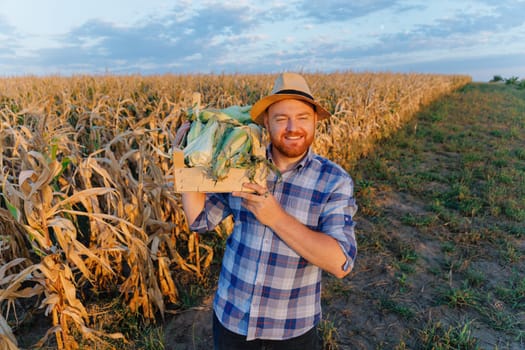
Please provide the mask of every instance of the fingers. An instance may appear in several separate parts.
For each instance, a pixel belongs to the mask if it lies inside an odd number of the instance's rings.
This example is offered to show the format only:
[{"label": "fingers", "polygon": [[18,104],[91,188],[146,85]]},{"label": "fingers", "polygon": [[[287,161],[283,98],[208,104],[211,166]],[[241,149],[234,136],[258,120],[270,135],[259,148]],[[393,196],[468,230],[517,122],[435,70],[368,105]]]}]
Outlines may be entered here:
[{"label": "fingers", "polygon": [[244,186],[247,190],[251,190],[250,192],[246,191],[240,191],[232,192],[232,195],[243,199],[243,204],[262,224],[266,225],[271,222],[273,213],[277,212],[280,207],[267,188],[256,184],[244,184]]},{"label": "fingers", "polygon": [[255,183],[244,183],[243,186],[245,188],[253,191],[258,195],[263,196],[267,193],[266,197],[267,197],[269,193],[267,188]]},{"label": "fingers", "polygon": [[246,183],[242,185],[246,188],[246,189],[251,190],[254,192],[240,191],[236,191],[232,193],[235,196],[241,197],[250,200],[256,200],[265,199],[269,197],[270,193],[267,188],[253,183]]}]

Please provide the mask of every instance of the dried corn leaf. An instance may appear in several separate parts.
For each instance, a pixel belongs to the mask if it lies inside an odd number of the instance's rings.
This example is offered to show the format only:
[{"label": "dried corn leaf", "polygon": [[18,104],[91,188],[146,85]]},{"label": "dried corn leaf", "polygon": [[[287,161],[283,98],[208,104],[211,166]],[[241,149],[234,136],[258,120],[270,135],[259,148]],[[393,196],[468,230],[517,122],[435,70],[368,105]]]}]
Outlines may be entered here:
[{"label": "dried corn leaf", "polygon": [[17,341],[10,327],[7,322],[1,314],[0,315],[0,349],[7,350],[18,350]]},{"label": "dried corn leaf", "polygon": [[56,293],[51,293],[45,298],[44,298],[40,304],[40,308],[45,308],[44,314],[47,316],[55,309],[55,306],[61,302],[61,300],[60,296]]},{"label": "dried corn leaf", "polygon": [[59,212],[61,208],[67,208],[67,206],[79,202],[85,198],[89,198],[93,196],[100,196],[115,192],[115,189],[106,187],[98,187],[94,188],[91,188],[79,191],[61,201],[56,204],[49,210],[47,214],[47,218],[54,216],[58,212]]},{"label": "dried corn leaf", "polygon": [[[26,268],[18,273],[7,276],[5,276],[5,272],[11,263],[9,263],[5,266],[2,266],[0,270],[4,277],[0,281],[0,286],[7,285],[5,289],[0,289],[0,301],[8,299],[15,299],[21,297],[31,297],[40,294],[41,290],[41,287],[26,288],[18,290],[22,283],[33,278],[32,273],[39,269],[40,265],[32,265]],[[25,259],[16,259],[16,263],[20,263]],[[14,263],[11,267],[16,265]],[[7,268],[4,270],[6,266]]]},{"label": "dried corn leaf", "polygon": [[7,283],[4,280],[6,273],[9,269],[22,263],[27,260],[25,259],[27,258],[16,258],[8,262],[1,266],[0,267],[0,285]]}]

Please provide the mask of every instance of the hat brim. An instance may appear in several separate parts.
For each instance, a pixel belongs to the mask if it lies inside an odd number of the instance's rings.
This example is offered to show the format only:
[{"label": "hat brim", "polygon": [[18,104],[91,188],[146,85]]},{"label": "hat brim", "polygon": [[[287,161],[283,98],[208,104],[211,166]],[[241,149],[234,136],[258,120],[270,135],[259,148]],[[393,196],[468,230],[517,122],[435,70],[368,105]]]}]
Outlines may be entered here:
[{"label": "hat brim", "polygon": [[275,94],[264,97],[253,105],[250,112],[251,117],[254,122],[264,127],[264,113],[269,106],[277,102],[287,99],[292,99],[301,100],[309,103],[315,106],[316,111],[318,116],[318,120],[322,120],[330,117],[331,115],[328,111],[315,101],[304,96],[296,94]]}]

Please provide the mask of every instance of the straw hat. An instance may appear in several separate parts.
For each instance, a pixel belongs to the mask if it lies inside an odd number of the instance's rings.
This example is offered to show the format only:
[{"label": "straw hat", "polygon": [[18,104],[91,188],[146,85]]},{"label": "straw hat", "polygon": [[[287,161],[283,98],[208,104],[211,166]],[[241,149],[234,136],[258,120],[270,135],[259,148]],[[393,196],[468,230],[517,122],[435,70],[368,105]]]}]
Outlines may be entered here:
[{"label": "straw hat", "polygon": [[263,118],[265,110],[272,104],[285,99],[293,99],[302,100],[310,103],[315,106],[315,109],[318,115],[318,121],[330,117],[331,114],[317,102],[316,102],[311,93],[307,83],[303,76],[296,73],[281,73],[275,81],[271,94],[261,99],[252,106],[250,113],[252,120],[258,124],[263,125]]}]

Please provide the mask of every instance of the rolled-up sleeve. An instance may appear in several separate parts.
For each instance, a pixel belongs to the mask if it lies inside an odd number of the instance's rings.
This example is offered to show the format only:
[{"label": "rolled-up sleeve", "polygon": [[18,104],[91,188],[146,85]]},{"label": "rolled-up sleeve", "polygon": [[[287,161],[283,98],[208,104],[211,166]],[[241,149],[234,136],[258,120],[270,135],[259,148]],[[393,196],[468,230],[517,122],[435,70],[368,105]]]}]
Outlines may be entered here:
[{"label": "rolled-up sleeve", "polygon": [[346,271],[353,268],[357,253],[357,246],[354,229],[355,227],[354,216],[358,208],[353,193],[353,183],[351,178],[346,178],[337,185],[336,189],[331,195],[329,200],[325,205],[320,221],[320,230],[337,240],[347,258],[342,268]]},{"label": "rolled-up sleeve", "polygon": [[227,204],[228,199],[227,198],[228,194],[217,194],[207,194],[207,196],[203,210],[198,216],[195,220],[190,226],[190,230],[202,233],[208,231],[212,230],[225,218],[230,214],[230,210]]}]

